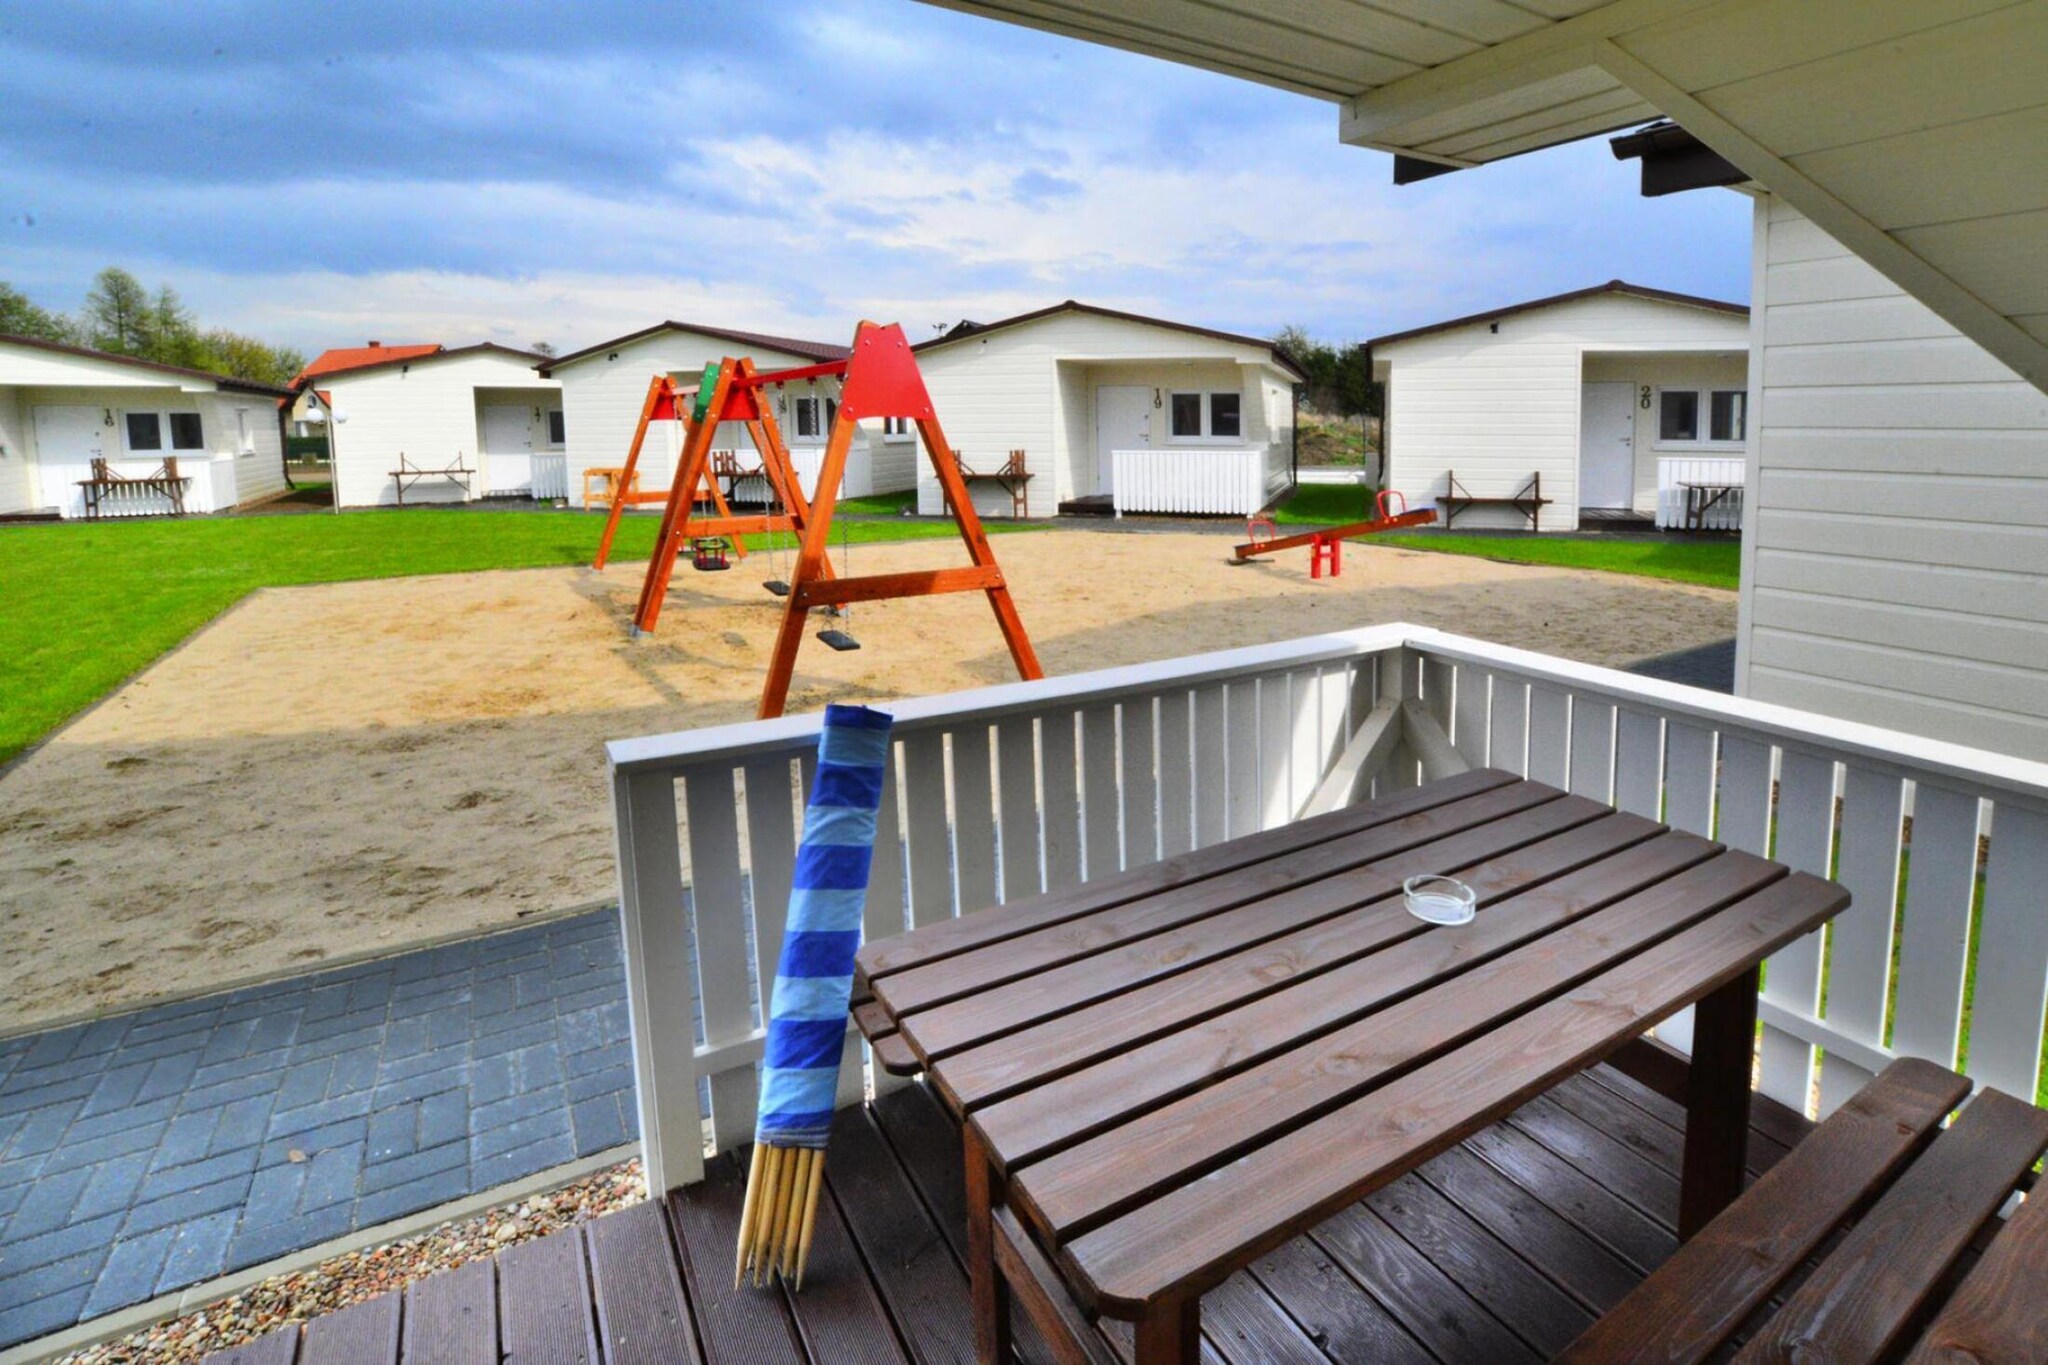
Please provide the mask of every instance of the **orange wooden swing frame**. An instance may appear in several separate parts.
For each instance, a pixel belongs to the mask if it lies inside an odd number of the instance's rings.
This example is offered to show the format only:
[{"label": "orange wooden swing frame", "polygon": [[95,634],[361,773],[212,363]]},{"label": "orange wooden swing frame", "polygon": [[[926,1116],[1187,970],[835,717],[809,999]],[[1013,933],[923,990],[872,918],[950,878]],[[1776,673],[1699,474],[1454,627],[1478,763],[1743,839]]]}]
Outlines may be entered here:
[{"label": "orange wooden swing frame", "polygon": [[[707,375],[710,393],[699,392],[655,551],[649,562],[634,620],[636,634],[654,630],[678,556],[693,535],[793,530],[800,538],[796,564],[757,713],[763,719],[782,715],[810,611],[821,606],[978,590],[984,592],[1022,679],[1042,679],[1042,669],[939,423],[902,327],[863,321],[847,359],[787,371],[757,372],[749,361],[728,358]],[[971,560],[969,566],[844,578],[835,575],[828,556],[831,526],[850,448],[861,419],[902,419],[914,422]],[[788,515],[691,521],[689,495],[708,474],[711,439],[719,421],[745,421],[772,480],[778,481]],[[807,506],[771,409],[757,398],[766,386],[830,376],[843,378],[838,410],[822,459],[814,498]]]}]

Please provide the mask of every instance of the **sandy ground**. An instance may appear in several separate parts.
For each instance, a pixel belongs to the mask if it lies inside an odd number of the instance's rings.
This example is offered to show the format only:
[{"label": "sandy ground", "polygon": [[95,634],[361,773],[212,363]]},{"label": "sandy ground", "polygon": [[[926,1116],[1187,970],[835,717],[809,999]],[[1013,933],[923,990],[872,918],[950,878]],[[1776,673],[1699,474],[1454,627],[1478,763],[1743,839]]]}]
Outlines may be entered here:
[{"label": "sandy ground", "polygon": [[[634,643],[626,634],[641,567],[506,572],[270,590],[256,594],[0,779],[0,1031],[477,928],[613,895],[615,882],[602,744],[607,739],[751,718],[780,605],[760,588],[769,566],[760,555],[721,575],[679,571],[657,635]],[[1048,673],[1065,673],[1402,619],[1600,664],[1620,664],[1729,636],[1736,626],[1734,594],[1628,578],[1353,545],[1341,580],[1309,581],[1304,552],[1252,567],[1232,567],[1220,536],[1059,531],[1000,539],[997,548]],[[840,654],[806,642],[789,708],[970,688],[1014,676],[982,597],[973,595],[861,605],[852,626],[865,648]],[[958,563],[962,552],[952,541],[854,549],[857,574]]]}]

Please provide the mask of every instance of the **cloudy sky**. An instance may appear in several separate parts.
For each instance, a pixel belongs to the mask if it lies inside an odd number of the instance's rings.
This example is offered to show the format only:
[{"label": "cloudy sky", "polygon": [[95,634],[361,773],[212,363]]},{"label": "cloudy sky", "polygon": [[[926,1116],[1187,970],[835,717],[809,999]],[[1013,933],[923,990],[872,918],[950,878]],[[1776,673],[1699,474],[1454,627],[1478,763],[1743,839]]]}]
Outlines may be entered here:
[{"label": "cloudy sky", "polygon": [[49,308],[75,309],[97,268],[112,262],[179,288],[205,319],[311,350],[361,339],[588,343],[669,317],[837,340],[858,316],[902,321],[916,336],[942,320],[996,317],[1069,297],[1257,334],[1297,322],[1332,340],[1354,339],[1613,278],[1739,300],[1747,295],[1747,201],[1717,190],[1645,202],[1599,140],[1396,190],[1388,157],[1337,143],[1335,108],[1308,98],[900,0],[785,0],[779,4],[489,4],[369,0],[324,6],[0,3],[0,275]]}]

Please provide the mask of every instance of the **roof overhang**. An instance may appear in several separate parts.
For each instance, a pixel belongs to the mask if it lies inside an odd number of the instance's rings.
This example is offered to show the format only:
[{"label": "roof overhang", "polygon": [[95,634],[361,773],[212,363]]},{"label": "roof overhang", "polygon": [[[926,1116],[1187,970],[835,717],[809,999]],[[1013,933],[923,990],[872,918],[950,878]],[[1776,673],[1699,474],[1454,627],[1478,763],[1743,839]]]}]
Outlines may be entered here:
[{"label": "roof overhang", "polygon": [[1941,0],[1905,5],[1850,0],[1444,0],[1395,13],[1336,0],[1144,0],[931,0],[950,7],[1164,58],[1323,98],[1337,104],[1340,140],[1404,157],[1402,179],[1425,179],[1428,166],[1469,167],[1669,116],[1706,149],[1785,201],[2037,386],[2048,388],[2048,108],[2041,100],[2040,72],[2048,65],[2048,2]]}]

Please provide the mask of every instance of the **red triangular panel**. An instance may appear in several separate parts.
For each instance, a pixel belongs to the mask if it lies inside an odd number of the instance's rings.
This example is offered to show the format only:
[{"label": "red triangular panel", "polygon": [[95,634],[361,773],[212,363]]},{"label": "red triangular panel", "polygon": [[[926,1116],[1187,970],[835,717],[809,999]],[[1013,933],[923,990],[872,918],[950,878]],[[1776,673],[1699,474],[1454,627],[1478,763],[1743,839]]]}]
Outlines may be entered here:
[{"label": "red triangular panel", "polygon": [[744,422],[760,420],[761,412],[755,392],[751,387],[729,386],[727,398],[720,420],[732,422]]},{"label": "red triangular panel", "polygon": [[858,419],[891,418],[930,420],[934,417],[931,401],[905,334],[899,324],[881,325],[863,322],[858,329],[845,374],[840,401],[840,416]]},{"label": "red triangular panel", "polygon": [[677,406],[673,390],[664,389],[656,399],[649,417],[649,421],[671,421],[677,418]]}]

